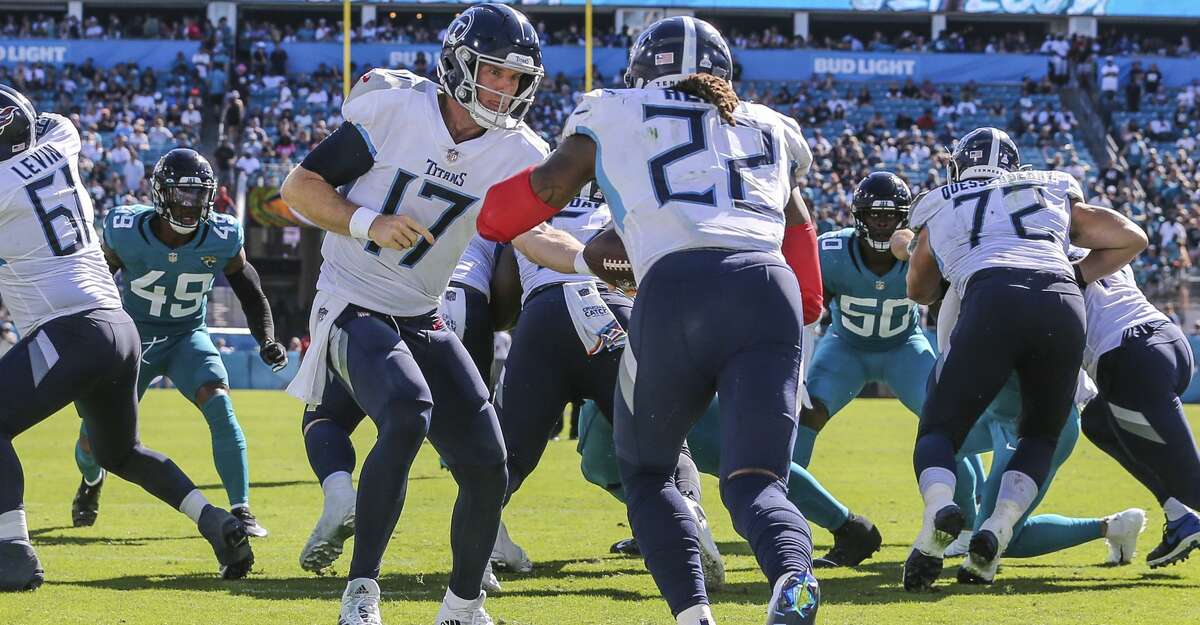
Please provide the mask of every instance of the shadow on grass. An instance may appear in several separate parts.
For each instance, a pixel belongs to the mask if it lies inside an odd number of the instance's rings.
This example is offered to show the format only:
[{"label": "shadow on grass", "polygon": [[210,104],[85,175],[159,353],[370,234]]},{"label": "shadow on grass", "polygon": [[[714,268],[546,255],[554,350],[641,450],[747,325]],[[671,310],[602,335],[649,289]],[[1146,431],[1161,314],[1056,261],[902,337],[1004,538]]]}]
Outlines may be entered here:
[{"label": "shadow on grass", "polygon": [[198,536],[190,535],[168,536],[145,536],[129,537],[66,535],[54,533],[64,531],[86,530],[88,528],[75,528],[71,526],[56,526],[32,529],[28,532],[35,548],[46,546],[78,546],[100,544],[130,546],[143,546],[149,543],[164,541],[183,541],[194,540]]}]

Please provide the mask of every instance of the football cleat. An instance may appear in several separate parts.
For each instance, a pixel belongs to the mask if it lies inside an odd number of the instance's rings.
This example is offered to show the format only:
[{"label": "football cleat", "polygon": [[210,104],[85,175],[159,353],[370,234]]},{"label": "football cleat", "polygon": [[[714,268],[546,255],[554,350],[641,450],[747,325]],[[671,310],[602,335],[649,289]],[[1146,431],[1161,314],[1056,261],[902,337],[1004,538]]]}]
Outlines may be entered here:
[{"label": "football cleat", "polygon": [[354,535],[356,502],[356,498],[352,490],[348,496],[326,496],[322,514],[300,554],[300,564],[303,569],[319,574],[334,563],[342,553],[345,541]]},{"label": "football cleat", "polygon": [[0,592],[28,591],[37,589],[44,582],[44,571],[38,558],[29,540],[25,539],[0,541]]},{"label": "football cleat", "polygon": [[497,577],[495,576],[493,566],[491,561],[489,561],[485,568],[481,582],[481,587],[484,591],[489,592],[496,593],[502,590],[501,584]]},{"label": "football cleat", "polygon": [[499,526],[495,545],[491,554],[490,559],[496,568],[505,569],[520,573],[530,573],[533,568],[533,563],[521,547],[513,542],[502,520]]},{"label": "football cleat", "polygon": [[236,506],[229,512],[241,522],[247,534],[252,537],[261,538],[267,537],[269,533],[267,529],[259,524],[256,518],[247,506]]},{"label": "football cleat", "polygon": [[456,609],[450,607],[445,600],[440,607],[434,622],[435,625],[494,625],[494,622],[484,609],[483,605],[487,595],[486,591],[481,591],[479,597],[466,603],[465,607]]},{"label": "football cleat", "polygon": [[625,539],[619,540],[610,547],[610,553],[615,553],[630,556],[640,556],[641,552],[636,538],[631,537]]},{"label": "football cleat", "polygon": [[699,503],[684,496],[684,501],[696,522],[697,526],[702,569],[704,573],[706,588],[718,590],[724,586],[725,578],[724,562],[708,525],[705,512]]},{"label": "football cleat", "polygon": [[1131,563],[1135,554],[1138,537],[1146,527],[1146,514],[1144,510],[1133,508],[1105,517],[1107,524],[1106,543],[1108,552],[1105,563],[1111,565],[1123,565]]},{"label": "football cleat", "polygon": [[958,536],[947,548],[944,554],[944,558],[958,557],[965,556],[968,551],[970,541],[974,533],[971,530],[965,528]]},{"label": "football cleat", "polygon": [[102,471],[100,480],[94,485],[89,485],[82,478],[72,503],[72,521],[74,527],[88,527],[93,526],[97,519],[99,506],[99,498],[106,474]]},{"label": "football cleat", "polygon": [[254,556],[245,530],[238,519],[224,510],[208,504],[201,514],[198,524],[200,532],[208,541],[212,547],[220,565],[219,570],[223,579],[231,580],[244,578],[251,569],[254,562]]},{"label": "football cleat", "polygon": [[1002,551],[999,539],[991,530],[982,529],[971,538],[967,556],[957,573],[957,579],[959,583],[967,584],[986,585],[992,584],[999,567],[999,556]]},{"label": "football cleat", "polygon": [[813,561],[813,567],[818,568],[851,567],[859,565],[880,549],[882,544],[881,534],[868,518],[852,513],[844,524],[833,531],[834,545],[824,556]]},{"label": "football cleat", "polygon": [[382,625],[382,621],[379,607],[380,597],[380,588],[375,580],[368,578],[358,578],[349,581],[343,594],[341,610],[339,614],[338,625]]},{"label": "football cleat", "polygon": [[810,572],[802,573],[792,573],[785,575],[776,582],[771,599],[767,609],[766,625],[810,625],[815,623],[820,601],[820,592],[818,582]]},{"label": "football cleat", "polygon": [[1148,555],[1147,560],[1150,568],[1157,568],[1174,564],[1186,560],[1189,556],[1191,551],[1200,547],[1200,519],[1194,511],[1172,522],[1168,522],[1164,524],[1162,540]]},{"label": "football cleat", "polygon": [[942,572],[944,551],[961,532],[965,526],[965,518],[960,508],[954,504],[950,504],[938,510],[931,518],[926,518],[921,530],[903,567],[903,584],[906,591],[915,592],[929,590]]}]

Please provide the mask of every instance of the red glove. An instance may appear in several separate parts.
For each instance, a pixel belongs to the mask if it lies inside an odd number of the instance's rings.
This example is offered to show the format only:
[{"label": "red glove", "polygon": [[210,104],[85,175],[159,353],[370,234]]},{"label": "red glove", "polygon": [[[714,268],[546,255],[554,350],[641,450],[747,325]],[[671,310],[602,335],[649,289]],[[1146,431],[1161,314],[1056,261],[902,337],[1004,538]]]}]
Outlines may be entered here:
[{"label": "red glove", "polygon": [[820,319],[823,311],[823,287],[820,268],[816,234],[813,224],[802,224],[785,227],[782,248],[784,258],[795,274],[801,290],[804,325],[808,325]]},{"label": "red glove", "polygon": [[505,243],[552,217],[560,210],[547,204],[533,191],[530,179],[534,167],[532,166],[492,186],[486,194],[483,206],[477,218],[477,230],[482,237],[492,241]]}]

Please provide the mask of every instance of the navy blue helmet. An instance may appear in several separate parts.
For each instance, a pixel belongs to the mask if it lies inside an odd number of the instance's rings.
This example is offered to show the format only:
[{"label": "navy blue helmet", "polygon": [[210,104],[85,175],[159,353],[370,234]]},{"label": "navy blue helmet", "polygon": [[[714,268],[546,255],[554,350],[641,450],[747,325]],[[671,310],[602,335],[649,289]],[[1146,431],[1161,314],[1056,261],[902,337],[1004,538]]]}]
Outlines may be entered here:
[{"label": "navy blue helmet", "polygon": [[193,232],[210,216],[217,188],[217,181],[211,165],[200,153],[188,148],[176,148],[166,153],[156,164],[151,178],[151,195],[156,213],[177,233],[186,234]]},{"label": "navy blue helmet", "polygon": [[661,19],[653,23],[642,32],[630,50],[629,66],[624,78],[626,86],[630,88],[655,87],[669,87],[692,74],[701,73],[711,74],[728,81],[732,80],[733,62],[729,47],[722,35],[709,22],[689,16],[678,16]]},{"label": "navy blue helmet", "polygon": [[[462,12],[447,28],[437,68],[439,81],[449,95],[468,110],[474,120],[483,127],[512,129],[519,125],[532,104],[544,72],[541,63],[540,42],[536,30],[522,13],[506,5],[489,3],[471,7]],[[521,73],[516,95],[509,95],[486,87],[477,82],[482,62]],[[481,100],[481,95],[494,103],[490,106]]]},{"label": "navy blue helmet", "polygon": [[37,115],[32,103],[22,94],[13,88],[0,84],[0,163],[31,148],[35,142],[35,126]]},{"label": "navy blue helmet", "polygon": [[1005,131],[992,127],[981,127],[960,138],[951,154],[948,176],[952,183],[975,178],[990,178],[1021,169],[1018,147]]},{"label": "navy blue helmet", "polygon": [[[876,251],[888,251],[891,237],[897,229],[906,227],[912,198],[911,191],[903,180],[893,173],[884,171],[877,171],[870,174],[858,184],[853,195],[852,208],[856,231]],[[891,221],[884,220],[891,217]]]}]

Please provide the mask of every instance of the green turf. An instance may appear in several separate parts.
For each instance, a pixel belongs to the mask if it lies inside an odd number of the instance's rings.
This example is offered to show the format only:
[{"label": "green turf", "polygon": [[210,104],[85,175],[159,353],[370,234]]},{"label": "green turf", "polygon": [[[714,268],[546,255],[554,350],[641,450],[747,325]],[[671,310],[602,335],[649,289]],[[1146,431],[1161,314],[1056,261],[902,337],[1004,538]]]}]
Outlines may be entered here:
[{"label": "green turf", "polygon": [[[69,506],[78,478],[71,455],[77,423],[72,414],[59,414],[17,440],[26,472],[26,502],[32,536],[47,571],[47,583],[36,593],[0,595],[0,623],[15,625],[335,624],[343,581],[337,577],[317,578],[298,568],[297,555],[318,513],[320,491],[308,468],[299,433],[300,404],[281,393],[237,391],[234,400],[250,445],[253,508],[272,536],[254,543],[258,562],[248,580],[227,583],[216,578],[212,553],[185,518],[128,484],[112,479],[105,487],[99,523],[91,529],[70,528]],[[824,599],[819,622],[868,625],[905,624],[1200,623],[1200,559],[1151,573],[1141,558],[1156,544],[1161,517],[1148,493],[1083,438],[1041,509],[1071,515],[1102,515],[1132,506],[1149,507],[1151,524],[1139,543],[1138,562],[1128,567],[1104,568],[1102,541],[1036,560],[1008,560],[994,588],[965,588],[944,581],[935,594],[910,596],[899,589],[900,566],[916,529],[920,508],[910,462],[915,420],[894,400],[856,401],[823,432],[812,468],[853,510],[873,518],[884,535],[885,549],[861,569],[820,574]],[[573,441],[552,442],[540,468],[515,498],[505,517],[515,539],[526,547],[537,565],[532,575],[501,577],[506,589],[486,604],[497,621],[512,624],[666,624],[674,622],[639,560],[607,554],[610,543],[628,535],[623,507],[580,477]],[[383,565],[384,615],[387,624],[431,624],[444,591],[449,563],[447,533],[455,486],[426,445],[413,470],[407,505]],[[143,404],[142,436],[149,446],[169,454],[202,485],[213,503],[225,504],[211,460],[203,417],[173,391],[151,391]],[[721,510],[714,480],[705,479],[705,503],[729,572],[728,590],[714,594],[715,613],[721,624],[759,624],[768,592],[752,557]],[[361,459],[367,451],[374,429],[366,425],[356,438]],[[829,545],[828,533],[815,529],[819,552]],[[348,554],[337,564],[345,571]]]}]

